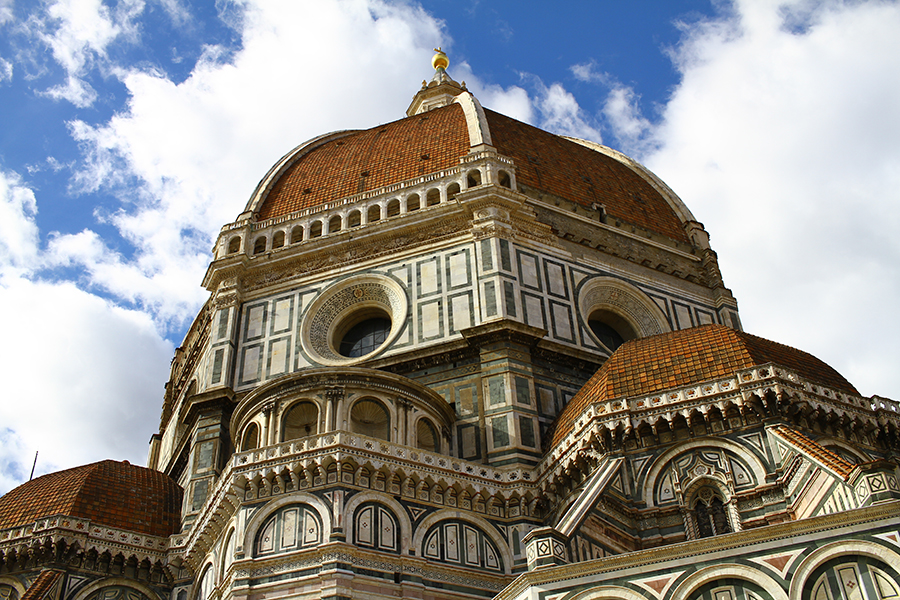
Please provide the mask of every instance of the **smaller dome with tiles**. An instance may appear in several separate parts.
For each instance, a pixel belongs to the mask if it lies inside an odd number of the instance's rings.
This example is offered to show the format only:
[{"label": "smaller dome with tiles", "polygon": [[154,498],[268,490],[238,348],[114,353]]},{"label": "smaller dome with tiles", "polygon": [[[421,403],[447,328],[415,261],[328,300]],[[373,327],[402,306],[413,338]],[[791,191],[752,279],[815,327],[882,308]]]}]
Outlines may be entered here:
[{"label": "smaller dome with tiles", "polygon": [[711,324],[624,342],[572,399],[557,419],[551,445],[556,445],[572,431],[574,422],[588,406],[595,402],[617,399],[638,397],[734,375],[737,371],[768,364],[774,364],[793,370],[803,378],[856,396],[859,392],[839,373],[829,365],[812,355],[797,349],[718,324]]},{"label": "smaller dome with tiles", "polygon": [[105,460],[94,463],[41,476],[19,486],[0,498],[0,530],[32,523],[41,518],[57,515],[88,519],[91,523],[147,535],[169,536],[180,528],[181,487],[164,473],[125,462]]}]

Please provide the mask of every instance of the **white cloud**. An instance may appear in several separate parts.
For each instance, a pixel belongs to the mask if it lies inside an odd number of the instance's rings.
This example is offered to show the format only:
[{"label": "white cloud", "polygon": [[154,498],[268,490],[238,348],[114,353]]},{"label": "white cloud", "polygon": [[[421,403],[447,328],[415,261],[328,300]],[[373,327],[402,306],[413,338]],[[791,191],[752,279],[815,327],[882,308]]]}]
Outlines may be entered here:
[{"label": "white cloud", "polygon": [[580,138],[602,143],[602,137],[598,128],[590,123],[573,95],[565,89],[563,85],[556,82],[547,87],[537,77],[531,77],[537,91],[534,102],[540,114],[538,126],[556,134]]},{"label": "white cloud", "polygon": [[[121,76],[131,96],[126,109],[99,126],[76,120],[70,124],[72,135],[81,145],[86,159],[75,180],[76,189],[89,192],[101,189],[118,193],[123,199],[122,209],[105,216],[137,250],[136,260],[105,254],[99,262],[93,254],[74,253],[70,257],[88,269],[94,283],[118,296],[151,308],[164,320],[190,318],[201,300],[198,288],[214,238],[222,224],[233,220],[242,209],[259,179],[280,156],[302,141],[330,130],[369,126],[401,118],[415,88],[410,72],[429,76],[432,48],[444,43],[440,23],[416,6],[369,1],[302,3],[284,0],[247,5],[236,15],[234,5],[227,10],[232,22],[241,25],[242,48],[231,55],[211,46],[186,80],[177,84],[158,72],[123,70]],[[527,112],[525,90],[481,86],[496,106]]]},{"label": "white cloud", "polygon": [[[99,0],[56,0],[41,7],[30,15],[24,24],[25,31],[50,51],[54,60],[65,71],[65,81],[40,92],[51,98],[68,101],[79,107],[90,106],[97,98],[96,92],[85,79],[89,71],[99,63],[105,68],[107,46],[118,38],[136,39],[137,31],[134,21],[144,9],[144,0],[125,0],[117,3],[113,9],[105,5]],[[41,62],[39,47],[31,48],[32,61]]]},{"label": "white cloud", "polygon": [[33,191],[25,185],[18,174],[0,169],[0,284],[5,277],[15,276],[24,271],[34,268],[38,261],[38,229],[34,219],[37,209],[36,201]]},{"label": "white cloud", "polygon": [[150,435],[157,429],[159,410],[173,345],[161,338],[149,315],[118,307],[67,282],[51,282],[34,280],[42,265],[59,263],[58,255],[91,256],[101,262],[105,252],[100,242],[89,234],[68,237],[45,254],[39,247],[39,232],[35,220],[37,206],[35,194],[16,173],[0,170],[0,309],[6,350],[0,363],[0,378],[5,384],[5,398],[0,407],[0,495],[26,478],[36,449],[40,451],[37,474],[113,456],[143,464]]},{"label": "white cloud", "polygon": [[11,81],[13,76],[13,63],[1,57],[0,58],[0,83],[3,83],[5,81]]},{"label": "white cloud", "polygon": [[900,354],[895,340],[900,336],[900,316],[893,308],[900,293],[900,242],[895,233],[900,225],[900,37],[900,6],[893,2],[816,3],[746,0],[736,3],[728,16],[686,27],[684,40],[672,53],[683,79],[664,109],[662,124],[654,134],[661,150],[645,157],[648,165],[669,183],[708,227],[727,282],[741,303],[742,319],[747,330],[810,351],[838,369],[865,394],[878,393],[900,398]]},{"label": "white cloud", "polygon": [[622,150],[628,154],[641,155],[647,152],[652,141],[652,125],[650,121],[642,116],[638,105],[639,97],[631,88],[617,83],[610,91],[604,103],[602,111],[614,135],[620,142]]},{"label": "white cloud", "polygon": [[14,0],[0,0],[0,25],[12,21],[14,17],[13,12]]},{"label": "white cloud", "polygon": [[28,475],[35,450],[41,451],[36,475],[111,457],[145,464],[150,435],[157,430],[160,406],[173,347],[159,336],[148,315],[119,308],[68,283],[49,283],[7,278],[0,287],[0,314],[4,315],[4,338],[8,349],[0,365],[7,401],[0,403],[0,494],[19,483]]}]

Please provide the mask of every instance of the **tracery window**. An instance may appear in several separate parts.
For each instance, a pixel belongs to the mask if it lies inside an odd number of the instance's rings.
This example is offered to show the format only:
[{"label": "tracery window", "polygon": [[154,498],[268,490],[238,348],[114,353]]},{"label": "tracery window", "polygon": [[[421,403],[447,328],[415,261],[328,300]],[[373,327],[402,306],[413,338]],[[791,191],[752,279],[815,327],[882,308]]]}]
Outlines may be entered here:
[{"label": "tracery window", "polygon": [[702,538],[729,533],[733,531],[727,512],[727,508],[719,496],[714,493],[710,488],[704,488],[700,492],[693,508],[693,518],[697,528],[698,537]]}]

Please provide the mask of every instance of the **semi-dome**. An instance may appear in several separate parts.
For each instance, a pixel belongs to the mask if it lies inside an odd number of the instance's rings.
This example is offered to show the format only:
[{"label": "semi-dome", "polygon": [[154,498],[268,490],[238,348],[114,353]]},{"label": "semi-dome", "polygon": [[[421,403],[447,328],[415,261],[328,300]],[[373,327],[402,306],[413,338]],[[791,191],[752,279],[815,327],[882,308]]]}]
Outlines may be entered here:
[{"label": "semi-dome", "polygon": [[557,420],[551,445],[555,445],[572,431],[574,422],[588,406],[595,402],[643,396],[735,375],[739,371],[762,365],[775,364],[792,370],[805,379],[856,396],[859,391],[832,367],[809,353],[722,325],[711,324],[630,341],[623,344],[580,390],[561,413]]},{"label": "semi-dome", "polygon": [[266,220],[325,205],[338,200],[458,166],[474,147],[491,148],[501,155],[513,159],[519,189],[550,202],[562,199],[594,211],[603,211],[609,217],[680,242],[689,242],[683,223],[694,218],[676,195],[646,169],[617,152],[598,144],[562,137],[481,107],[470,93],[464,92],[450,104],[367,130],[337,132],[316,138],[296,148],[282,159],[261,182],[246,210],[255,213],[257,220]]},{"label": "semi-dome", "polygon": [[88,519],[93,523],[137,533],[158,536],[167,536],[179,530],[182,488],[166,475],[158,471],[113,460],[106,460],[45,475],[20,485],[0,498],[0,530],[28,524],[42,518],[57,515]]}]

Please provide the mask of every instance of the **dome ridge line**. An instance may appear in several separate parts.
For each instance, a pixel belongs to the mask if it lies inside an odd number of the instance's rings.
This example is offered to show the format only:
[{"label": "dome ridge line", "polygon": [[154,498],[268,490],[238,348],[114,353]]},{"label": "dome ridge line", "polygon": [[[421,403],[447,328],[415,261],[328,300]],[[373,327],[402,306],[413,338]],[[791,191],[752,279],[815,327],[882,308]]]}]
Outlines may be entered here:
[{"label": "dome ridge line", "polygon": [[458,104],[462,107],[466,120],[470,142],[470,146],[473,148],[484,145],[493,146],[490,131],[483,107],[474,95],[467,91],[458,95],[452,102]]},{"label": "dome ridge line", "polygon": [[342,138],[357,133],[362,130],[338,130],[314,137],[298,145],[280,158],[260,181],[254,190],[242,214],[237,217],[236,221],[249,217],[258,211],[267,197],[272,185],[287,168],[311,151],[330,141]]},{"label": "dome ridge line", "polygon": [[618,151],[602,144],[579,138],[567,136],[559,136],[565,139],[610,157],[630,168],[651,185],[667,202],[683,223],[698,222],[694,216],[677,194],[654,173],[638,162]]}]

